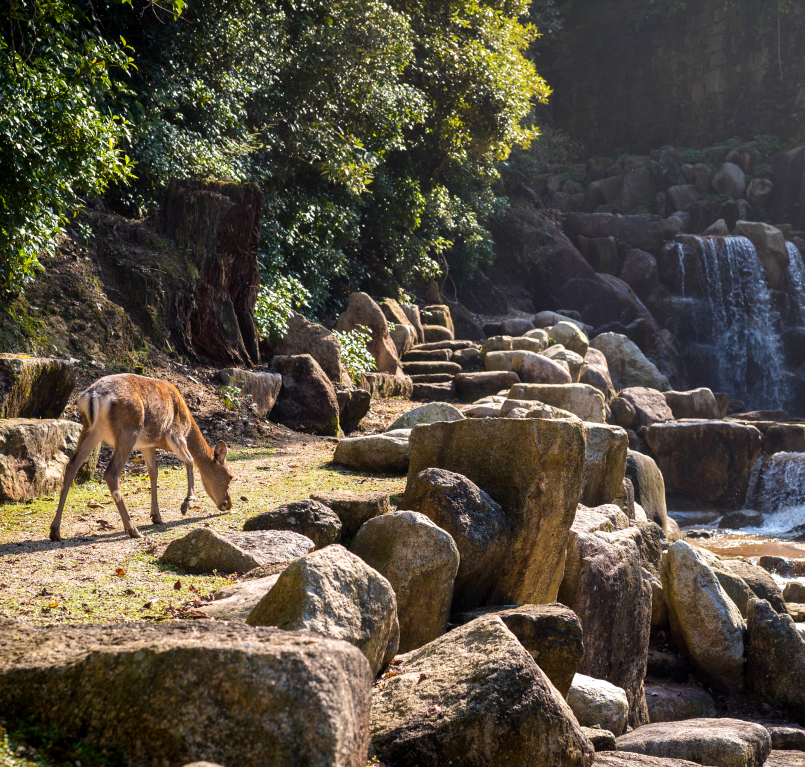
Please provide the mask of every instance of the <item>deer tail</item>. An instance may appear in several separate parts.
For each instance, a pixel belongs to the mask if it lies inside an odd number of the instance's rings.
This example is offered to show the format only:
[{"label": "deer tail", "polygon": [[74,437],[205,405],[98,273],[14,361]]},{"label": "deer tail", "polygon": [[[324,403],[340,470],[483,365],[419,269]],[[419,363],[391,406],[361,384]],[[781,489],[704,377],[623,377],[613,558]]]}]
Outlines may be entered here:
[{"label": "deer tail", "polygon": [[77,405],[82,417],[83,425],[86,431],[92,429],[97,421],[100,408],[100,397],[96,392],[90,391],[86,391],[78,398]]}]

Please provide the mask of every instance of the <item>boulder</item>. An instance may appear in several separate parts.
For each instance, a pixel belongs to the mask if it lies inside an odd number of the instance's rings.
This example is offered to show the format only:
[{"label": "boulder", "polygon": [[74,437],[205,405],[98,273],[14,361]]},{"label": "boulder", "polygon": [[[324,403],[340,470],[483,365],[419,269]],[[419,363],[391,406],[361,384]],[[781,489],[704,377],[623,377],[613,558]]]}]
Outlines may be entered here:
[{"label": "boulder", "polygon": [[665,486],[663,476],[654,460],[649,456],[628,449],[625,475],[633,484],[635,502],[641,505],[645,511],[648,519],[656,523],[667,533],[668,527]]},{"label": "boulder", "polygon": [[484,367],[487,372],[506,371],[511,371],[513,368],[513,360],[516,355],[530,354],[530,352],[508,350],[506,351],[501,350],[497,351],[488,351],[483,356]]},{"label": "boulder", "polygon": [[341,344],[337,337],[327,328],[309,321],[299,313],[292,312],[288,318],[288,329],[283,339],[272,341],[272,347],[276,355],[291,357],[308,353],[317,362],[332,383],[351,387],[352,383],[341,361]]},{"label": "boulder", "polygon": [[616,749],[616,740],[615,735],[611,732],[598,727],[581,727],[582,731],[592,745],[596,753],[603,752],[614,752]]},{"label": "boulder", "polygon": [[768,224],[760,222],[738,221],[736,225],[736,233],[749,239],[753,244],[764,267],[769,285],[774,290],[780,289],[790,264],[790,255],[787,248],[785,237],[780,230]]},{"label": "boulder", "polygon": [[419,341],[418,333],[402,307],[394,298],[382,298],[377,301],[378,305],[389,323],[394,326],[394,330],[390,330],[390,334],[397,350],[399,359],[414,345]]},{"label": "boulder", "polygon": [[762,767],[770,752],[770,735],[762,725],[734,719],[703,718],[684,721],[649,724],[617,738],[617,750],[670,759],[686,759],[697,764],[719,767]]},{"label": "boulder", "polygon": [[679,211],[683,211],[691,204],[701,198],[702,194],[696,184],[684,184],[671,187],[667,191],[667,198],[674,212]]},{"label": "boulder", "polygon": [[342,523],[334,511],[318,501],[307,499],[284,504],[272,510],[247,518],[243,526],[244,531],[286,530],[305,536],[313,541],[317,549],[336,543],[341,539]]},{"label": "boulder", "polygon": [[512,338],[512,351],[525,351],[539,353],[547,349],[548,345],[547,333],[543,330],[539,329],[535,329],[529,333],[541,333],[546,337],[534,337],[528,336]]},{"label": "boulder", "polygon": [[418,348],[407,352],[404,358],[403,362],[432,362],[437,361],[445,362],[450,361],[454,353],[451,349],[443,349],[423,350]]},{"label": "boulder", "polygon": [[333,385],[317,362],[308,354],[293,356],[275,356],[272,360],[272,370],[282,377],[282,385],[271,415],[272,419],[292,429],[312,432],[324,436],[338,436],[340,428],[339,418],[340,410],[336,393]]},{"label": "boulder", "polygon": [[[562,322],[569,322],[575,325],[586,334],[586,330],[590,330],[581,321],[557,312],[551,311],[541,311],[534,316],[533,323],[536,329],[542,329],[546,330]],[[526,336],[531,337],[534,331],[530,331]]]},{"label": "boulder", "polygon": [[403,473],[407,470],[410,453],[409,449],[408,430],[399,430],[382,434],[340,439],[336,448],[333,458],[334,463],[356,469],[390,474]]},{"label": "boulder", "polygon": [[695,763],[687,760],[658,758],[641,754],[618,751],[613,747],[614,753],[608,753],[596,754],[595,767],[695,767]]},{"label": "boulder", "polygon": [[584,423],[586,439],[586,459],[584,473],[584,486],[581,503],[591,507],[612,503],[621,490],[625,474],[628,445],[628,437],[624,429],[606,424]]},{"label": "boulder", "polygon": [[496,579],[509,546],[509,526],[501,507],[486,493],[465,477],[442,469],[425,469],[410,479],[398,509],[415,511],[425,515],[436,525],[449,533],[455,542],[460,556],[450,613],[471,609],[481,605]]},{"label": "boulder", "polygon": [[584,363],[583,357],[570,351],[560,344],[555,344],[548,349],[543,353],[545,357],[564,366],[567,366],[572,383],[577,383]]},{"label": "boulder", "polygon": [[687,419],[718,420],[722,418],[720,408],[712,391],[707,388],[699,388],[694,390],[684,392],[668,391],[663,393],[665,400],[673,415],[673,419]]},{"label": "boulder", "polygon": [[520,381],[527,383],[570,384],[573,380],[568,370],[555,360],[543,355],[527,351],[511,352],[511,368],[518,376]]},{"label": "boulder", "polygon": [[368,327],[371,331],[371,340],[367,343],[367,348],[374,358],[376,363],[378,372],[397,376],[402,374],[396,349],[389,332],[388,321],[380,307],[365,293],[358,292],[350,294],[346,310],[340,316],[336,324],[336,329],[341,332],[348,332],[359,326]]},{"label": "boulder", "polygon": [[431,304],[420,310],[420,315],[424,326],[437,326],[445,328],[450,331],[451,339],[455,331],[449,307],[444,304]]},{"label": "boulder", "polygon": [[409,511],[397,511],[367,521],[358,532],[349,549],[391,582],[396,597],[400,631],[399,652],[408,652],[424,645],[440,636],[444,631],[453,595],[454,584],[459,564],[459,552],[451,536],[422,514]]},{"label": "boulder", "polygon": [[772,750],[769,757],[765,763],[765,767],[805,767],[805,754],[783,750]]},{"label": "boulder", "polygon": [[652,255],[642,250],[632,249],[626,253],[620,271],[620,278],[633,289],[640,299],[644,301],[659,287],[659,281],[657,261]]},{"label": "boulder", "polygon": [[520,343],[526,339],[537,341],[544,351],[549,345],[549,335],[546,329],[541,327],[539,327],[529,331],[522,337],[518,339]]},{"label": "boulder", "polygon": [[[75,453],[82,425],[71,421],[55,419],[2,418],[0,422],[0,501],[21,503],[57,491],[61,488],[65,465]],[[82,483],[93,478],[100,450],[100,446],[90,456],[79,471],[75,481]]]},{"label": "boulder", "polygon": [[[655,574],[643,566],[643,578],[649,585],[651,589],[651,631],[666,631],[669,627],[668,609],[665,599],[661,581]],[[651,701],[646,697],[649,707],[649,721],[651,721],[650,715]]]},{"label": "boulder", "polygon": [[72,361],[45,357],[34,357],[21,354],[1,353],[0,358],[0,419],[56,419],[60,418],[75,387],[76,373]]},{"label": "boulder", "polygon": [[650,723],[673,722],[701,718],[714,718],[718,716],[718,712],[715,700],[707,691],[697,686],[688,686],[670,683],[645,685],[646,697],[649,713]]},{"label": "boulder", "polygon": [[463,475],[489,494],[501,507],[507,519],[512,536],[507,555],[494,586],[487,599],[488,604],[538,604],[554,601],[562,578],[567,537],[580,498],[585,457],[584,435],[581,424],[563,420],[524,420],[491,418],[418,426],[412,431],[409,482],[426,468],[440,468]]},{"label": "boulder", "polygon": [[308,631],[328,638],[346,641],[361,650],[368,660],[374,676],[394,658],[399,640],[395,595],[390,582],[342,546],[333,545],[309,554],[292,563],[284,570],[271,590],[265,595],[248,616],[247,623],[252,626],[275,626],[286,631]]},{"label": "boulder", "polygon": [[643,387],[666,391],[671,389],[667,376],[660,372],[654,364],[650,362],[636,344],[624,335],[608,332],[597,336],[591,340],[591,346],[604,354],[614,386],[617,390],[633,387]]},{"label": "boulder", "polygon": [[428,402],[432,401],[441,402],[447,402],[455,399],[455,388],[452,382],[448,382],[418,383],[414,383],[411,399],[415,401],[421,401]]},{"label": "boulder", "polygon": [[802,683],[805,673],[805,640],[796,627],[790,616],[778,614],[766,600],[751,599],[748,608],[746,651],[748,688],[769,704],[790,710],[801,724],[805,724],[805,690]]},{"label": "boulder", "polygon": [[500,323],[500,331],[502,335],[514,337],[524,336],[526,333],[535,329],[535,325],[532,321],[521,318],[510,318]]},{"label": "boulder", "polygon": [[460,373],[454,380],[456,396],[463,400],[473,400],[478,398],[496,394],[502,390],[507,390],[512,386],[520,381],[519,376],[512,372],[483,372],[479,373]]},{"label": "boulder", "polygon": [[566,419],[581,423],[581,419],[577,416],[570,412],[534,401],[525,401],[508,399],[504,399],[500,406],[499,416],[502,417],[562,419]]},{"label": "boulder", "polygon": [[607,681],[624,689],[629,703],[629,724],[635,728],[648,721],[643,681],[646,671],[651,621],[651,586],[642,578],[641,531],[633,527],[613,532],[593,531],[581,518],[572,525],[563,579],[559,593],[559,601],[572,609],[579,616],[584,634],[584,658],[578,671],[589,676]]},{"label": "boulder", "polygon": [[729,236],[730,232],[727,222],[722,217],[705,229],[701,236],[705,237],[712,236],[725,237]]},{"label": "boulder", "polygon": [[481,347],[481,353],[485,355],[490,352],[501,351],[511,351],[513,348],[513,338],[508,335],[495,335],[486,340]]},{"label": "boulder", "polygon": [[805,604],[805,584],[799,581],[789,581],[785,586],[783,593],[784,601],[797,604]]},{"label": "boulder", "polygon": [[569,707],[531,657],[498,617],[490,616],[473,621],[403,657],[393,676],[382,681],[373,693],[371,715],[371,749],[381,761],[403,767],[444,767],[451,764],[479,767],[495,764],[537,764],[555,767],[589,767],[593,763],[594,751],[582,733]]},{"label": "boulder", "polygon": [[563,320],[552,327],[549,331],[549,336],[554,339],[556,343],[562,345],[569,350],[584,358],[589,347],[589,340],[582,330],[574,323]]},{"label": "boulder", "polygon": [[481,269],[477,269],[470,279],[457,287],[457,296],[459,301],[471,311],[486,315],[506,315],[509,311],[508,302],[505,295]]},{"label": "boulder", "polygon": [[560,385],[546,384],[533,384],[523,383],[513,385],[508,396],[513,399],[531,401],[536,401],[571,412],[576,415],[584,421],[601,424],[605,423],[605,403],[603,394],[597,389],[589,385],[583,384],[564,384]]},{"label": "boulder", "polygon": [[417,337],[417,343],[421,344],[425,342],[423,324],[421,320],[420,311],[418,306],[412,304],[410,305],[402,305],[400,307],[408,320],[410,325],[415,329]]},{"label": "boulder", "polygon": [[[284,569],[288,564],[311,551],[316,545],[304,535],[284,530],[220,534],[208,528],[196,528],[184,537],[171,541],[160,559],[162,563],[192,574],[231,573],[244,573],[259,567],[270,565],[278,572]],[[274,574],[265,571],[264,575]]]},{"label": "boulder", "polygon": [[762,438],[760,431],[753,426],[723,421],[703,421],[656,424],[647,429],[646,438],[664,478],[666,487],[690,497],[718,506],[735,508],[742,506],[745,500],[752,470],[760,454]]},{"label": "boulder", "polygon": [[425,324],[423,327],[424,337],[426,343],[431,343],[450,340],[454,340],[454,335],[451,330],[441,325],[433,325]]},{"label": "boulder", "polygon": [[577,243],[579,250],[590,265],[596,272],[617,275],[619,262],[618,246],[617,242],[613,237],[601,238],[587,238],[583,236],[577,236]]},{"label": "boulder", "polygon": [[463,371],[459,364],[453,362],[435,361],[427,362],[404,362],[403,367],[405,374],[410,376],[444,374],[455,375]]},{"label": "boulder", "polygon": [[272,575],[245,580],[225,587],[214,593],[212,602],[203,602],[197,609],[212,618],[245,623],[252,610],[276,583],[280,573]]},{"label": "boulder", "polygon": [[533,658],[562,696],[566,698],[583,655],[582,629],[578,618],[570,609],[556,603],[545,605],[530,605],[481,608],[451,616],[452,625],[463,625],[479,618],[495,615],[499,617]]},{"label": "boulder", "polygon": [[624,169],[623,186],[621,193],[615,204],[618,212],[625,215],[639,207],[644,199],[653,200],[657,192],[656,184],[650,170],[644,167],[634,167],[630,169]]},{"label": "boulder", "polygon": [[681,540],[671,545],[663,560],[662,577],[663,590],[669,613],[672,636],[676,645],[685,651],[701,674],[718,689],[730,692],[741,691],[744,685],[743,671],[744,659],[743,620],[737,607],[727,595],[702,551]]},{"label": "boulder", "polygon": [[[613,416],[618,412],[618,423],[625,428],[630,428],[642,434],[644,430],[656,423],[663,423],[675,420],[673,414],[662,393],[653,388],[631,387],[622,390],[617,398],[611,404]],[[615,402],[622,399],[626,401],[630,407],[623,408]],[[625,419],[622,414],[627,411],[630,417]],[[620,421],[629,420],[628,424]],[[633,411],[634,417],[630,416]]]},{"label": "boulder", "polygon": [[378,399],[397,398],[410,399],[412,395],[413,385],[410,377],[393,375],[384,373],[371,373],[363,372],[358,387],[369,392],[372,400]]},{"label": "boulder", "polygon": [[243,767],[302,763],[311,767],[366,767],[372,673],[363,654],[349,644],[305,633],[295,633],[215,621],[170,621],[158,624],[137,623],[40,627],[8,621],[0,632],[0,708],[9,718],[35,721],[38,726],[80,734],[83,743],[119,755],[127,764],[149,767],[205,760]]},{"label": "boulder", "polygon": [[440,402],[434,402],[414,408],[401,416],[389,427],[388,432],[400,429],[410,429],[419,424],[426,424],[443,421],[450,421],[463,420],[465,416],[460,410],[451,404]]},{"label": "boulder", "polygon": [[786,613],[785,599],[782,592],[774,579],[762,568],[742,559],[724,559],[721,564],[734,575],[741,578],[745,582],[751,593],[755,597],[769,602],[774,610],[782,615]]},{"label": "boulder", "polygon": [[754,178],[749,184],[747,188],[746,197],[747,202],[756,210],[761,210],[765,209],[774,191],[774,186],[772,182],[765,178]]},{"label": "boulder", "polygon": [[576,673],[567,696],[568,703],[580,725],[587,727],[599,726],[603,729],[611,732],[617,737],[623,732],[626,726],[629,712],[629,703],[624,690],[608,682]]},{"label": "boulder", "polygon": [[609,400],[615,393],[614,386],[610,375],[606,358],[600,351],[591,347],[588,350],[584,358],[584,362],[579,377],[579,383],[591,385],[598,389],[604,394],[605,399]]},{"label": "boulder", "polygon": [[372,397],[370,392],[359,388],[349,388],[338,386],[335,391],[339,407],[339,420],[341,428],[346,432],[350,432],[356,430],[362,420],[370,410]]},{"label": "boulder", "polygon": [[363,524],[370,519],[387,513],[391,510],[390,499],[388,493],[377,491],[354,492],[346,491],[333,491],[329,492],[316,492],[311,494],[310,498],[332,509],[340,519],[342,526],[341,533],[343,541],[350,541],[355,535]]},{"label": "boulder", "polygon": [[713,188],[720,194],[728,195],[736,200],[743,197],[746,191],[746,176],[743,170],[739,166],[732,163],[726,162],[714,178],[712,184]]},{"label": "boulder", "polygon": [[771,738],[773,753],[777,750],[784,751],[805,751],[805,728],[795,726],[775,725],[767,725]]}]

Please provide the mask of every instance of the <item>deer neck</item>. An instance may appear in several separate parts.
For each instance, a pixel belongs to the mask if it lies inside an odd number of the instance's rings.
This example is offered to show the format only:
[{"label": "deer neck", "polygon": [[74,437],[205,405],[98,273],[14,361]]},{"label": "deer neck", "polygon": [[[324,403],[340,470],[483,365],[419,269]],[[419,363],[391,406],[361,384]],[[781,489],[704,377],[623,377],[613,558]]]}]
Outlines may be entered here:
[{"label": "deer neck", "polygon": [[214,452],[210,447],[200,430],[193,418],[190,432],[187,437],[187,443],[188,449],[199,471],[203,473],[214,461]]}]

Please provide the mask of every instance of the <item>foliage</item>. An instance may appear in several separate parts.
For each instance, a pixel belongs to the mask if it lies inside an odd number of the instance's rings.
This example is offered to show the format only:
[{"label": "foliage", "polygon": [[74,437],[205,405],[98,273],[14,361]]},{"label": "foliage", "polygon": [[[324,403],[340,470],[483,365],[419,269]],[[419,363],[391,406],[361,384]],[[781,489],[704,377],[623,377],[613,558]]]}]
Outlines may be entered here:
[{"label": "foliage", "polygon": [[684,163],[693,165],[701,163],[706,163],[707,157],[702,151],[691,148],[681,148],[679,151]]},{"label": "foliage", "polygon": [[360,381],[362,373],[376,370],[376,363],[374,358],[368,350],[367,345],[373,335],[369,327],[358,325],[352,330],[344,332],[333,330],[334,335],[339,339],[341,347],[341,361],[354,384],[357,385]]},{"label": "foliage", "polygon": [[763,163],[757,165],[754,170],[754,176],[760,178],[772,179],[773,174],[773,169],[771,165],[767,163]]},{"label": "foliage", "polygon": [[217,393],[225,405],[229,409],[236,409],[240,404],[239,399],[242,389],[233,383],[229,384],[218,388]]},{"label": "foliage", "polygon": [[771,135],[756,135],[754,139],[757,145],[758,150],[766,157],[768,157],[781,149],[781,142],[778,136]]},{"label": "foliage", "polygon": [[307,305],[311,297],[310,294],[296,277],[276,275],[271,283],[262,286],[259,292],[255,309],[255,320],[260,336],[270,339],[281,339],[288,333],[288,320],[293,312]]}]

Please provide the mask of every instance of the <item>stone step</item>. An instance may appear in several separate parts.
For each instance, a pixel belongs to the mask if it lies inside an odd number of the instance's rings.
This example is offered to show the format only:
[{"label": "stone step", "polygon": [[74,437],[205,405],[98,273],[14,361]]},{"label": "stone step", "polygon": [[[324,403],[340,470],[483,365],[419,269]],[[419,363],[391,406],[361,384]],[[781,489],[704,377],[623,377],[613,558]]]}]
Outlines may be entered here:
[{"label": "stone step", "polygon": [[443,361],[450,361],[453,353],[451,349],[435,349],[433,350],[412,350],[403,355],[402,362],[420,362]]},{"label": "stone step", "polygon": [[449,349],[454,351],[469,348],[480,348],[478,344],[467,340],[447,340],[442,341],[420,344],[413,346],[410,351],[416,351],[439,350]]},{"label": "stone step", "polygon": [[441,374],[449,374],[456,375],[462,372],[462,368],[459,364],[445,361],[435,362],[403,362],[403,369],[406,375]]},{"label": "stone step", "polygon": [[451,383],[456,376],[452,374],[438,374],[422,374],[409,376],[414,384],[426,384]]},{"label": "stone step", "polygon": [[413,386],[412,400],[421,401],[427,400],[432,401],[439,401],[446,402],[455,399],[455,392],[453,383],[420,383]]},{"label": "stone step", "polygon": [[515,372],[499,371],[495,372],[463,373],[456,378],[454,383],[458,397],[464,400],[469,401],[486,396],[494,395],[503,390],[508,391],[512,386],[520,381],[519,377]]}]

